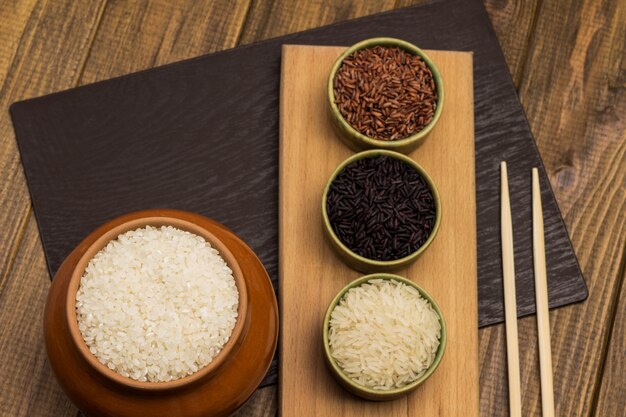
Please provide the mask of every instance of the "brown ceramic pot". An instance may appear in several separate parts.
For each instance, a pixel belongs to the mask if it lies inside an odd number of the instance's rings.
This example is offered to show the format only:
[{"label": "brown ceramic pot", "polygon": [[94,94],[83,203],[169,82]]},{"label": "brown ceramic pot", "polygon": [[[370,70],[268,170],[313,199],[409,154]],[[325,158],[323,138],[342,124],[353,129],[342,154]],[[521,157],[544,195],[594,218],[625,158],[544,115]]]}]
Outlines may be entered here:
[{"label": "brown ceramic pot", "polygon": [[[227,415],[243,404],[256,388],[267,371],[275,350],[278,330],[278,316],[275,296],[268,276],[262,265],[251,249],[231,232],[214,221],[195,214],[173,210],[148,210],[122,216],[102,226],[88,236],[67,258],[57,273],[50,290],[44,316],[44,332],[47,352],[51,366],[62,388],[81,410],[92,416],[208,416]],[[104,365],[90,352],[79,331],[76,316],[76,293],[85,268],[93,256],[109,242],[120,234],[147,225],[157,226],[169,225],[200,235],[216,248],[232,270],[240,297],[237,321],[230,339],[210,364],[189,376],[168,382],[141,382],[121,376]]]}]

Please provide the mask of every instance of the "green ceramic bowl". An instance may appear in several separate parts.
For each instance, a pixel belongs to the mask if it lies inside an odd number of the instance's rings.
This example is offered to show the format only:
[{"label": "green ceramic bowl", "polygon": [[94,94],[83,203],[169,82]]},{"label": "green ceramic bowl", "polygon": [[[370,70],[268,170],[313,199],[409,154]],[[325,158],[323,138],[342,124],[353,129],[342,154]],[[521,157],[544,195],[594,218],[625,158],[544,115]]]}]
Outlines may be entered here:
[{"label": "green ceramic bowl", "polygon": [[[436,187],[433,181],[424,169],[418,164],[410,158],[404,155],[393,151],[377,149],[358,153],[350,157],[340,164],[333,173],[325,187],[322,200],[322,208],[323,226],[326,238],[336,252],[342,259],[347,264],[352,268],[362,272],[370,273],[377,272],[383,272],[397,270],[407,266],[416,260],[426,249],[432,242],[436,236],[440,226],[442,214],[442,210],[440,198]],[[348,165],[358,160],[373,157],[380,156],[385,155],[398,159],[412,166],[425,180],[433,195],[436,211],[436,217],[434,226],[426,242],[415,251],[406,257],[388,261],[382,261],[370,259],[359,255],[351,250],[341,241],[332,228],[327,211],[327,197],[331,185],[339,173]]]},{"label": "green ceramic bowl", "polygon": [[[348,48],[337,60],[333,66],[328,79],[327,90],[327,99],[332,123],[339,136],[347,146],[356,151],[379,148],[393,150],[404,153],[408,153],[417,148],[434,127],[439,119],[444,105],[444,87],[440,72],[431,59],[420,49],[411,43],[399,39],[382,37],[364,40]],[[335,75],[346,57],[358,50],[379,46],[399,47],[414,55],[419,55],[432,71],[438,96],[437,106],[432,121],[420,131],[404,139],[392,141],[384,141],[369,137],[357,131],[343,117],[335,101],[333,83]]]},{"label": "green ceramic bowl", "polygon": [[[323,324],[323,330],[324,357],[327,367],[335,378],[345,389],[354,394],[363,398],[376,401],[383,401],[395,399],[406,395],[415,389],[432,375],[439,365],[446,349],[447,341],[446,325],[442,311],[433,298],[422,288],[408,279],[392,274],[371,274],[359,278],[353,281],[343,288],[331,302],[326,312]],[[399,281],[414,288],[419,291],[423,298],[430,302],[439,317],[441,325],[441,334],[439,347],[432,364],[418,379],[403,387],[395,389],[382,391],[366,387],[349,378],[343,371],[331,355],[329,344],[329,325],[332,312],[347,291],[364,283],[372,279],[383,279]]]}]

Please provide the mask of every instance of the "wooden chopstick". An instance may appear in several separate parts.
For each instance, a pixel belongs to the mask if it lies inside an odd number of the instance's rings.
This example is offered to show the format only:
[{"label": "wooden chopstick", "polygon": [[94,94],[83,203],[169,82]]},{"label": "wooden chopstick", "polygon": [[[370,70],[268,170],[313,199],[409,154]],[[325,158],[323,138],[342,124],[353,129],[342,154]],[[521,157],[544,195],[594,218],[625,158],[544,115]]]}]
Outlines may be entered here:
[{"label": "wooden chopstick", "polygon": [[507,351],[510,417],[521,417],[521,396],[518,339],[515,279],[513,235],[506,162],[502,161],[501,166],[501,230],[503,275],[506,333]]},{"label": "wooden chopstick", "polygon": [[555,413],[554,406],[553,381],[548,300],[546,264],[545,253],[544,228],[539,179],[537,168],[532,168],[533,233],[533,252],[537,319],[539,351],[541,383],[542,417],[554,417]]}]

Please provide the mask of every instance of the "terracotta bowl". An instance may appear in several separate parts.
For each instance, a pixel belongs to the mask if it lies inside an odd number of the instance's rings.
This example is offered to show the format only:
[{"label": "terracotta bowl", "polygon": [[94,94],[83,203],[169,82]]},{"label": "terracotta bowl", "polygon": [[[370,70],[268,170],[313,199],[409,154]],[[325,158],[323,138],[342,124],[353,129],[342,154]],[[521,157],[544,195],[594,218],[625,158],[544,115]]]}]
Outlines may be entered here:
[{"label": "terracotta bowl", "polygon": [[[277,344],[278,324],[277,304],[272,286],[266,271],[252,250],[230,231],[218,223],[197,214],[174,210],[148,210],[122,216],[109,222],[92,232],[66,259],[55,276],[47,300],[44,317],[44,337],[49,361],[61,387],[81,410],[91,416],[129,416],[140,415],[163,416],[218,416],[230,414],[243,404],[258,386],[270,365]],[[191,375],[168,382],[142,382],[122,376],[101,363],[89,350],[80,333],[76,316],[76,294],[86,266],[96,253],[120,234],[147,225],[156,226],[169,225],[201,236],[217,250],[231,269],[239,292],[238,317],[230,338],[212,362]]]},{"label": "terracotta bowl", "polygon": [[[224,363],[233,348],[241,339],[247,311],[247,293],[245,281],[242,272],[236,259],[229,249],[216,236],[200,226],[191,222],[175,217],[151,216],[127,221],[111,228],[90,245],[79,260],[71,275],[66,300],[66,318],[71,337],[81,355],[93,368],[112,381],[121,385],[142,390],[161,390],[181,387],[192,383],[210,375]],[[149,226],[153,227],[170,226],[189,232],[202,237],[216,249],[231,269],[239,293],[238,316],[230,338],[220,351],[209,364],[190,375],[174,380],[166,382],[142,382],[125,377],[110,369],[99,361],[90,351],[79,330],[76,315],[76,295],[86,268],[93,257],[111,241],[116,239],[119,235],[129,231]]]}]

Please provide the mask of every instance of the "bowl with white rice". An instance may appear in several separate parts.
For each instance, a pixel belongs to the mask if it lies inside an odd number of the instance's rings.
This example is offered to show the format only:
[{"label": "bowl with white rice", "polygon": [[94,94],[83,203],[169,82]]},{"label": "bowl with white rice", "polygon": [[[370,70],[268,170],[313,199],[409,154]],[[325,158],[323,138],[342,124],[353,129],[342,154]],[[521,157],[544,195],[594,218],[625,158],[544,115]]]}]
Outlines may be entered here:
[{"label": "bowl with white rice", "polygon": [[342,289],[331,302],[327,310],[323,324],[324,357],[328,368],[337,381],[350,392],[363,398],[379,401],[390,400],[407,395],[430,377],[439,365],[445,351],[447,341],[445,321],[441,310],[433,298],[423,289],[413,282],[398,275],[380,273],[364,276],[353,281]]},{"label": "bowl with white rice", "polygon": [[271,280],[262,262],[247,243],[222,224],[199,214],[173,209],[150,209],[125,214],[108,221],[90,233],[70,252],[56,272],[48,293],[43,319],[44,342],[49,364],[62,390],[84,414],[94,417],[134,417],[140,415],[155,417],[214,417],[232,414],[247,401],[261,383],[272,363],[278,342],[279,319],[277,301]]},{"label": "bowl with white rice", "polygon": [[67,326],[76,349],[90,368],[121,388],[145,391],[160,391],[188,387],[208,378],[226,362],[243,338],[247,315],[248,298],[245,280],[237,260],[225,244],[212,233],[195,223],[176,217],[153,216],[131,219],[108,230],[85,250],[72,272],[67,291],[66,304]]}]

